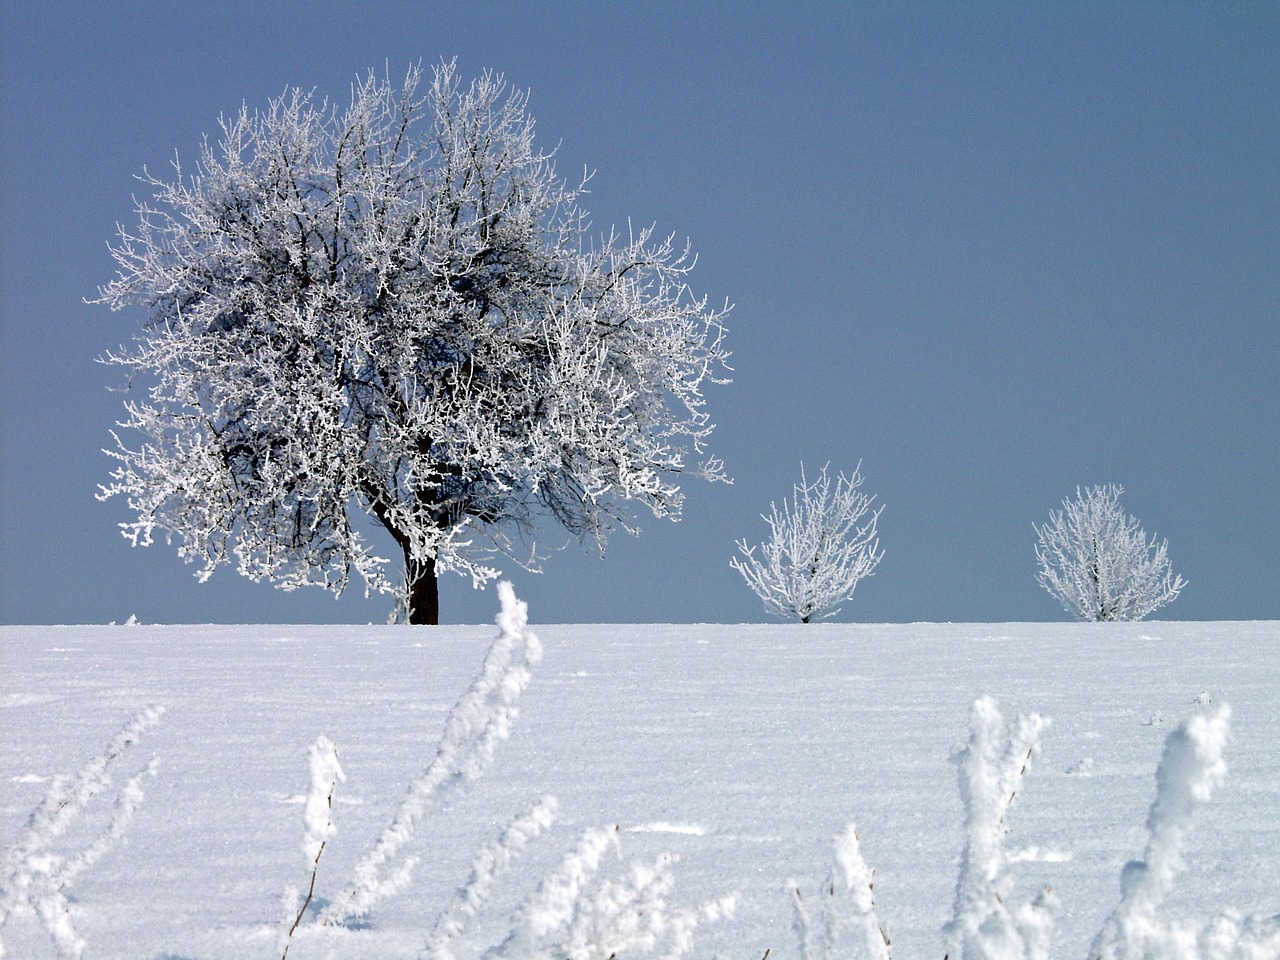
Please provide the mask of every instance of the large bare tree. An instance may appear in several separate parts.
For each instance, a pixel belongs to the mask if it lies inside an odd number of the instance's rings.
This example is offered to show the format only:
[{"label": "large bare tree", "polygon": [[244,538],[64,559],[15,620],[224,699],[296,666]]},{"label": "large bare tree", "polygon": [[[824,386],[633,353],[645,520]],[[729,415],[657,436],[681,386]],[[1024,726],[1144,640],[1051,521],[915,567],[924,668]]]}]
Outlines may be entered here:
[{"label": "large bare tree", "polygon": [[[703,449],[712,427],[704,407],[703,386],[724,377],[723,317],[685,286],[693,261],[688,249],[647,229],[590,238],[580,185],[558,179],[550,155],[537,149],[526,96],[489,73],[464,86],[450,62],[426,76],[417,67],[399,84],[372,74],[354,86],[350,106],[336,107],[298,90],[224,122],[217,143],[205,142],[194,171],[141,177],[151,195],[138,203],[139,222],[111,248],[120,270],[97,299],[115,309],[142,304],[149,318],[132,345],[108,356],[144,394],[126,402],[127,416],[111,453],[119,462],[102,496],[123,496],[137,517],[121,526],[134,545],[149,544],[160,530],[205,579],[223,563],[287,589],[314,584],[339,593],[355,571],[369,590],[393,593],[409,623],[438,622],[437,574],[456,570],[481,585],[496,576],[495,553],[537,567],[530,531],[549,517],[584,542],[601,543],[616,524],[633,530],[637,504],[661,518],[680,515],[682,475],[723,479],[722,465]],[[399,550],[404,579],[394,575],[358,521],[364,513],[385,529]]]}]

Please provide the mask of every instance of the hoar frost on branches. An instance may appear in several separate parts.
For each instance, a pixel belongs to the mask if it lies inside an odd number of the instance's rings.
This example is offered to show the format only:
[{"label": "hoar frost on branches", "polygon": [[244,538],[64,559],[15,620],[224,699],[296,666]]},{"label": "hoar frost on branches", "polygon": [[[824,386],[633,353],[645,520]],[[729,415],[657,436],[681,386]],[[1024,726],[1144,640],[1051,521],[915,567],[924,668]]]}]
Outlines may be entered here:
[{"label": "hoar frost on branches", "polygon": [[[581,541],[602,543],[616,523],[633,531],[632,504],[673,519],[681,512],[680,474],[724,479],[722,463],[704,454],[709,422],[701,389],[727,371],[722,322],[726,314],[688,292],[691,253],[647,229],[587,240],[587,213],[578,205],[586,185],[557,180],[550,154],[537,150],[526,98],[489,73],[464,87],[451,63],[440,64],[429,81],[414,67],[400,86],[371,74],[354,86],[350,107],[340,108],[298,90],[223,122],[220,142],[204,144],[194,175],[175,164],[173,180],[142,175],[154,198],[138,203],[139,224],[111,249],[120,270],[96,302],[147,307],[150,320],[130,349],[105,358],[147,382],[146,397],[128,401],[121,426],[142,435],[136,446],[117,436],[115,472],[101,496],[123,495],[137,518],[121,526],[134,545],[148,545],[161,530],[204,578],[225,562],[286,589],[315,584],[339,593],[355,572],[369,590],[395,594],[410,622],[437,622],[437,573],[454,570],[481,586],[498,574],[487,559],[499,553],[536,568],[537,553],[518,543],[548,515]],[[363,511],[391,535],[404,561],[404,582],[398,582],[354,520]]]},{"label": "hoar frost on branches", "polygon": [[1084,621],[1138,621],[1177,597],[1186,582],[1171,572],[1166,553],[1167,541],[1148,540],[1137,520],[1125,514],[1117,501],[1124,488],[1114,485],[1092,487],[1063,502],[1063,510],[1051,514],[1049,523],[1035,527],[1039,540],[1035,550],[1039,565],[1038,582],[1073,615]]},{"label": "hoar frost on branches", "polygon": [[859,581],[873,573],[881,558],[876,527],[883,506],[871,512],[873,499],[859,490],[863,481],[858,464],[851,476],[836,475],[834,487],[826,465],[812,484],[808,482],[801,465],[801,482],[795,486],[793,502],[784,502],[781,510],[771,502],[769,515],[761,515],[770,527],[770,537],[761,545],[749,547],[744,539],[736,543],[743,557],[732,558],[730,564],[737,569],[771,614],[808,623],[813,617],[826,618],[839,612],[838,604],[849,599]]}]

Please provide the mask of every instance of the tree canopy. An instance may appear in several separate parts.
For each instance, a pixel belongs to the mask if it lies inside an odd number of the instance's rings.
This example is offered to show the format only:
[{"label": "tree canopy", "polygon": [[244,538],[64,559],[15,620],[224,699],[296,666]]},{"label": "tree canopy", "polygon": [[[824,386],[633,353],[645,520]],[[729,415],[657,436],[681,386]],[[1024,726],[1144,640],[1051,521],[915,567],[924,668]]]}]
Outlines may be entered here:
[{"label": "tree canopy", "polygon": [[[111,248],[119,269],[96,302],[146,307],[149,319],[131,346],[106,356],[146,392],[127,401],[122,427],[141,438],[116,435],[116,467],[101,496],[124,496],[136,518],[120,526],[134,545],[149,545],[160,530],[205,578],[224,563],[286,589],[315,584],[340,593],[355,572],[368,590],[393,593],[409,622],[437,622],[436,574],[456,570],[480,586],[496,576],[495,555],[538,566],[533,530],[549,519],[581,541],[601,544],[618,524],[633,530],[636,506],[662,518],[680,516],[682,475],[724,479],[723,466],[704,449],[711,430],[702,388],[725,378],[724,317],[685,285],[694,261],[689,249],[649,228],[592,237],[581,201],[587,180],[572,186],[557,177],[551,154],[537,150],[526,96],[489,72],[464,86],[453,63],[440,63],[427,78],[418,66],[399,84],[369,73],[341,109],[298,89],[223,122],[217,143],[204,142],[194,172],[140,177],[152,195],[137,204],[138,224]],[[372,517],[400,549],[404,579],[390,572],[360,515]]]},{"label": "tree canopy", "polygon": [[875,498],[860,491],[863,481],[858,463],[851,475],[837,474],[834,484],[825,464],[816,480],[809,483],[801,463],[801,481],[794,486],[792,501],[784,500],[781,508],[771,502],[769,515],[761,515],[771,528],[769,538],[757,546],[748,546],[746,539],[736,542],[741,556],[729,560],[761,600],[770,614],[803,622],[832,617],[840,612],[839,604],[851,599],[858,582],[873,574],[883,556],[876,527],[883,507],[871,508]]},{"label": "tree canopy", "polygon": [[1051,513],[1048,523],[1035,527],[1038,537],[1036,555],[1039,565],[1038,582],[1063,605],[1065,610],[1082,620],[1098,622],[1140,620],[1177,597],[1186,583],[1172,573],[1167,555],[1167,541],[1157,542],[1154,535],[1149,542],[1138,520],[1126,514],[1117,501],[1124,487],[1113,484],[1077,490],[1075,499],[1063,499],[1063,510]]}]

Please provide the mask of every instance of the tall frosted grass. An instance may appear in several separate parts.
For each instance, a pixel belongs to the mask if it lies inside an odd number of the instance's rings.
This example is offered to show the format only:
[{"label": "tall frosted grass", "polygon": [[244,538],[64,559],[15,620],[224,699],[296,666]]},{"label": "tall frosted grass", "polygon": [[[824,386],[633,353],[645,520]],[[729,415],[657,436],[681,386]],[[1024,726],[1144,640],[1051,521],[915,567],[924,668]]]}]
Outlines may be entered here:
[{"label": "tall frosted grass", "polygon": [[[158,724],[165,708],[152,705],[140,711],[107,745],[103,752],[86,763],[74,776],[57,775],[41,804],[34,810],[15,842],[0,856],[0,935],[12,915],[33,912],[44,926],[61,957],[79,960],[87,945],[74,926],[69,892],[73,882],[119,843],[144,797],[143,781],[156,775],[157,761],[154,757],[118,791],[105,825],[97,837],[78,850],[59,849],[57,843],[88,808],[93,799],[113,787],[112,772],[146,731]],[[0,936],[0,958],[5,956],[4,942]]]},{"label": "tall frosted grass", "polygon": [[[701,923],[730,916],[735,902],[731,895],[683,910],[669,906],[675,857],[667,852],[651,863],[629,862],[614,875],[603,870],[607,852],[619,854],[617,829],[590,829],[583,833],[576,845],[505,923],[510,933],[499,942],[488,946],[471,938],[471,927],[484,908],[497,881],[511,869],[527,846],[554,826],[558,805],[554,797],[544,796],[509,823],[495,840],[478,850],[469,875],[431,926],[419,956],[425,960],[453,960],[457,957],[509,957],[515,960],[616,957],[660,951],[661,956],[675,960],[691,950],[694,932]],[[337,830],[331,818],[333,793],[342,777],[335,746],[324,736],[317,740],[310,753],[311,785],[304,813],[304,850],[309,878],[305,901],[294,888],[286,892],[286,921],[278,945],[285,960],[296,938],[319,941],[323,950],[328,934],[369,913],[377,903],[408,888],[417,860],[410,852],[418,829],[433,805],[445,792],[478,779],[493,763],[498,747],[509,737],[520,699],[543,652],[527,621],[527,608],[506,582],[499,586],[498,636],[490,648],[478,676],[450,712],[430,764],[412,784],[399,810],[332,901],[308,922],[306,914],[315,892],[321,854]]]},{"label": "tall frosted grass", "polygon": [[[650,860],[623,861],[618,826],[587,828],[507,917],[483,917],[498,883],[513,872],[524,850],[554,829],[559,808],[554,796],[534,800],[475,853],[470,871],[423,934],[421,960],[604,960],[642,955],[676,959],[690,954],[699,925],[730,919],[738,902],[734,893],[684,908],[672,903],[677,857],[669,852]],[[400,807],[328,904],[316,891],[330,885],[323,876],[324,854],[337,837],[333,800],[345,777],[335,743],[320,735],[308,752],[309,781],[302,819],[303,884],[288,889],[276,946],[283,960],[304,940],[322,956],[341,957],[347,945],[356,948],[363,926],[351,923],[412,883],[420,831],[443,796],[485,774],[508,735],[542,649],[510,584],[500,585],[499,631],[474,681],[453,707],[423,773],[412,782]],[[1159,766],[1144,851],[1121,870],[1118,898],[1090,947],[1086,960],[1280,960],[1280,917],[1225,909],[1206,921],[1166,915],[1165,905],[1184,867],[1183,854],[1197,811],[1225,781],[1230,709],[1202,695],[1208,707],[1169,734]],[[1050,960],[1058,901],[1047,887],[1021,898],[1016,891],[1015,860],[1005,850],[1010,814],[1021,795],[1049,721],[1033,713],[1006,724],[996,701],[984,696],[972,705],[969,741],[955,756],[964,817],[951,917],[941,930],[944,960]],[[112,775],[141,736],[159,721],[164,708],[148,706],[73,776],[59,776],[11,846],[0,857],[0,935],[12,916],[30,915],[43,925],[60,957],[81,960],[89,950],[76,928],[72,883],[118,845],[143,798],[143,783],[157,771],[155,758],[135,770],[119,790],[93,839],[71,844],[69,829],[112,784]],[[832,866],[814,895],[790,881],[799,953],[806,960],[893,960],[889,929],[877,913],[874,872],[863,858],[859,830],[851,823],[834,841]]]},{"label": "tall frosted grass", "polygon": [[[1148,840],[1142,859],[1129,862],[1121,871],[1119,900],[1092,943],[1087,960],[1278,960],[1280,956],[1280,915],[1245,915],[1228,908],[1206,922],[1163,916],[1160,909],[1184,866],[1182,852],[1197,810],[1225,780],[1227,769],[1223,753],[1229,738],[1229,708],[1224,703],[1188,719],[1168,736],[1156,777],[1156,795],[1147,818]],[[972,705],[969,743],[956,757],[964,812],[963,840],[951,919],[943,928],[944,960],[1047,960],[1051,956],[1053,924],[1060,903],[1047,886],[1022,903],[1015,898],[1012,862],[1004,848],[1008,813],[1018,797],[1048,720],[1032,713],[1006,725],[995,701],[985,696]],[[862,859],[858,832],[851,824],[835,843],[835,866],[819,892],[823,923],[817,923],[798,885],[791,883],[801,955],[807,960],[862,956],[878,960],[891,960],[890,939],[873,905],[873,875]]]}]

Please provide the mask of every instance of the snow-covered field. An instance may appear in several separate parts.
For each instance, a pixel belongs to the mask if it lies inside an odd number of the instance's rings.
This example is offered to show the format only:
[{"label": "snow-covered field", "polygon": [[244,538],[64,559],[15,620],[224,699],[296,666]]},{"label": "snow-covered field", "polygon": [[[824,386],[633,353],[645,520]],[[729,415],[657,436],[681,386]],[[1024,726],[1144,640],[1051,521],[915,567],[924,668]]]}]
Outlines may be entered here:
[{"label": "snow-covered field", "polygon": [[[558,798],[558,819],[528,846],[456,943],[457,956],[477,955],[508,937],[512,917],[591,827],[617,828],[618,852],[608,851],[595,878],[624,876],[627,862],[676,853],[669,911],[737,893],[734,916],[698,926],[690,955],[753,960],[799,956],[790,879],[817,913],[836,835],[856,821],[864,858],[876,872],[875,901],[896,958],[941,958],[965,836],[954,754],[968,742],[971,705],[983,693],[995,697],[1008,720],[1035,711],[1052,719],[1006,823],[1019,904],[1049,884],[1060,902],[1052,955],[1082,958],[1119,899],[1121,868],[1142,854],[1164,741],[1183,719],[1230,703],[1229,775],[1195,816],[1184,864],[1160,916],[1204,923],[1225,908],[1274,916],[1280,909],[1280,623],[797,625],[539,625],[531,613],[543,649],[508,739],[480,780],[432,795],[402,852],[418,862],[408,885],[353,922],[295,936],[288,957],[415,957],[472,874],[478,851],[545,794]],[[121,839],[62,890],[86,958],[149,960],[280,957],[284,889],[309,882],[302,849],[311,746],[322,733],[335,742],[346,779],[334,791],[332,836],[319,862],[313,907],[331,904],[400,809],[411,784],[433,765],[447,716],[479,672],[496,627],[85,626],[0,628],[0,851],[6,851],[0,938],[10,958],[58,956],[53,940],[18,888],[50,850],[71,861],[108,827],[116,797],[135,774],[145,795]],[[76,775],[147,705],[163,706],[163,716],[107,766],[113,785],[89,801],[48,850],[32,847],[33,815],[59,774]]]}]

